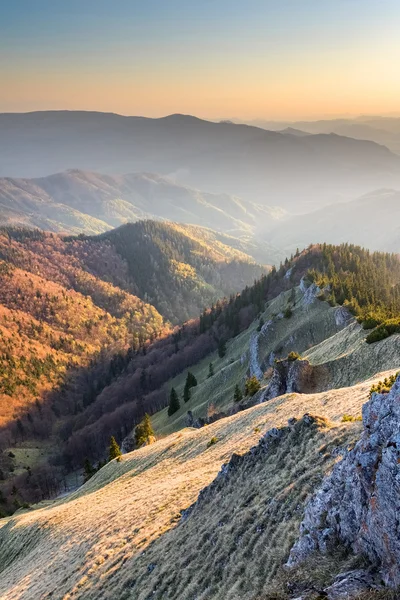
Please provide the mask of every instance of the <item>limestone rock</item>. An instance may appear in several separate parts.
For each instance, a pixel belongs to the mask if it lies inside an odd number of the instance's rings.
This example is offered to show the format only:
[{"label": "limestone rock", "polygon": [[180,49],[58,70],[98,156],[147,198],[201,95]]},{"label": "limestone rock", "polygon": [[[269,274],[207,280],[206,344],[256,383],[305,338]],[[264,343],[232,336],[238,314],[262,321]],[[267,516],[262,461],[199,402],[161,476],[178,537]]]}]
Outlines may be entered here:
[{"label": "limestone rock", "polygon": [[333,584],[324,590],[328,600],[350,600],[354,598],[358,598],[361,593],[373,589],[377,589],[375,579],[369,571],[363,570],[354,570],[337,575]]},{"label": "limestone rock", "polygon": [[292,361],[286,360],[282,360],[275,363],[273,373],[270,382],[262,396],[261,401],[262,402],[269,400],[285,393],[302,392],[302,381],[304,380],[305,376],[312,368],[308,360],[298,360]]},{"label": "limestone rock", "polygon": [[354,553],[366,556],[372,565],[379,568],[385,584],[394,587],[400,585],[400,521],[398,517],[400,513],[400,376],[388,394],[373,394],[372,398],[363,406],[363,420],[364,430],[361,438],[352,450],[346,452],[343,459],[337,464],[307,505],[304,519],[300,528],[300,538],[293,547],[287,565],[292,566],[300,563],[313,552],[318,551],[325,553],[339,543],[351,548]]}]

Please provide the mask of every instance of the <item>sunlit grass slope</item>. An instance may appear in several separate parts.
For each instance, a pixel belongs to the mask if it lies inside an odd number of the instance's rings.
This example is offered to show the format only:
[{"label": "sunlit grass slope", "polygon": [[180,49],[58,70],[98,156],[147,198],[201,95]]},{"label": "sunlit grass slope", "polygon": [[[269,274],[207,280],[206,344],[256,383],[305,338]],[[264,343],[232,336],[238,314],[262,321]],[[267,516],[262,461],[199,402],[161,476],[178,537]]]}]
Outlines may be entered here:
[{"label": "sunlit grass slope", "polygon": [[[333,307],[296,287],[294,291],[284,292],[268,303],[262,316],[264,326],[261,332],[257,331],[259,320],[254,321],[250,327],[227,344],[227,352],[221,359],[216,352],[190,368],[199,384],[191,390],[191,398],[186,404],[183,400],[186,371],[166,383],[167,393],[174,386],[180,398],[180,410],[169,417],[166,408],[152,417],[157,435],[165,435],[185,427],[188,422],[187,412],[192,411],[194,417],[206,417],[209,412],[226,412],[236,408],[233,397],[236,383],[243,391],[246,377],[258,368],[261,378],[261,387],[265,388],[269,382],[275,359],[286,358],[291,351],[297,352],[314,366],[318,366],[320,375],[316,380],[317,390],[349,386],[365,380],[382,371],[399,369],[400,365],[400,335],[395,335],[379,343],[367,344],[365,340],[367,333],[346,310],[337,306]],[[210,361],[213,366],[215,376],[208,378]],[[284,314],[289,305],[292,315],[285,319]]]},{"label": "sunlit grass slope", "polygon": [[[297,475],[316,482],[334,459],[330,456],[318,458],[322,446],[353,438],[359,431],[359,423],[341,423],[345,412],[358,417],[371,385],[372,381],[353,387],[310,395],[290,394],[252,408],[198,430],[186,429],[160,440],[154,444],[124,456],[120,463],[112,461],[79,490],[69,497],[0,521],[0,597],[5,600],[58,599],[108,599],[187,598],[233,598],[243,592],[239,577],[236,589],[233,581],[240,576],[244,582],[254,572],[256,579],[247,596],[260,586],[266,585],[287,549],[301,516],[304,494],[295,482]],[[260,464],[237,480],[237,496],[231,499],[232,531],[238,531],[229,543],[242,548],[237,560],[245,560],[248,541],[252,564],[240,570],[240,562],[226,574],[229,596],[221,596],[218,574],[224,563],[213,562],[211,541],[195,534],[196,524],[176,527],[181,512],[195,502],[201,489],[211,483],[224,463],[235,453],[244,453],[256,444],[261,434],[273,427],[285,425],[289,417],[300,417],[307,411],[333,421],[333,425],[318,431],[316,439],[299,436],[299,472],[296,468],[295,452],[278,451],[277,460],[271,456],[265,464]],[[196,561],[204,561],[217,571],[209,576],[210,594],[195,595],[187,585],[186,575],[178,573],[185,560],[195,568]],[[216,500],[207,514],[213,524],[230,514],[222,494],[220,509]],[[243,506],[247,497],[244,487],[262,495],[252,523],[248,520],[253,508]],[[288,511],[296,497],[301,503],[285,525],[281,523],[285,510],[280,504],[288,500]],[[273,501],[277,503],[269,521],[261,506]],[[262,540],[256,530],[258,518],[264,531]],[[156,539],[166,547],[148,546]],[[169,531],[170,535],[162,542],[159,537]],[[272,542],[276,550],[267,549]],[[259,543],[265,549],[261,556]],[[263,564],[268,554],[269,564]],[[211,438],[217,442],[209,446]],[[292,488],[297,491],[292,498]]]}]

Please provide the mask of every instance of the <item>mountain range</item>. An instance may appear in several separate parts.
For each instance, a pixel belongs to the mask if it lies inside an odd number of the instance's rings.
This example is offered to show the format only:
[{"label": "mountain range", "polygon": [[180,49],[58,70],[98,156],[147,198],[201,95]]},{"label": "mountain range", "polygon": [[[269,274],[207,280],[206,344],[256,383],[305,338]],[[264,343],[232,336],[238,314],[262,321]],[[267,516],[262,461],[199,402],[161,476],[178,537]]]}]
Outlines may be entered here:
[{"label": "mountain range", "polygon": [[[328,134],[333,133],[339,135],[361,140],[369,140],[384,145],[396,154],[400,154],[400,117],[365,116],[354,118],[345,118],[329,119],[310,121],[270,121],[259,119],[253,121],[249,121],[248,124],[270,130],[291,133],[295,135],[318,134]],[[235,122],[241,122],[236,119]]]},{"label": "mountain range", "polygon": [[184,115],[173,115],[159,119],[128,117],[113,114],[82,112],[55,111],[21,114],[0,114],[0,134],[2,141],[0,152],[0,175],[7,177],[43,177],[53,173],[76,168],[107,173],[149,172],[173,178],[176,182],[213,193],[235,195],[260,205],[279,206],[301,212],[329,203],[353,198],[377,188],[388,187],[400,187],[400,158],[385,147],[370,141],[358,140],[334,134],[322,134],[303,136],[264,130],[256,127],[225,122],[215,123]]}]

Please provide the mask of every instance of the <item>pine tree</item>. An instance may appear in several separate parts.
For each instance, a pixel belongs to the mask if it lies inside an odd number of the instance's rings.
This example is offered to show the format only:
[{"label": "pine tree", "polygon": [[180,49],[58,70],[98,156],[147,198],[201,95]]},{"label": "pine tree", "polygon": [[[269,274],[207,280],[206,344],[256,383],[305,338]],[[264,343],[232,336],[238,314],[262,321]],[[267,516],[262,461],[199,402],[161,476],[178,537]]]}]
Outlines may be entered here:
[{"label": "pine tree", "polygon": [[236,403],[241,401],[243,397],[243,395],[240,389],[238,384],[236,384],[234,392],[234,402]]},{"label": "pine tree", "polygon": [[168,416],[170,416],[179,410],[180,406],[179,399],[175,389],[173,387],[171,390],[170,396],[170,400],[168,410]]},{"label": "pine tree", "polygon": [[150,438],[154,437],[154,431],[151,422],[150,416],[146,413],[142,421],[136,426],[135,431],[135,439],[136,447],[140,447],[144,444],[148,443]]},{"label": "pine tree", "polygon": [[116,458],[118,463],[119,461],[120,463],[122,453],[118,444],[116,441],[114,436],[111,436],[109,450],[109,461],[111,461]]},{"label": "pine tree", "polygon": [[86,482],[95,474],[96,470],[87,458],[84,462],[84,481]]},{"label": "pine tree", "polygon": [[259,321],[258,328],[257,326],[257,330],[259,333],[264,325],[264,320],[262,316]]},{"label": "pine tree", "polygon": [[183,397],[184,402],[186,403],[190,400],[191,396],[190,386],[186,383],[184,388]]},{"label": "pine tree", "polygon": [[214,375],[214,369],[212,361],[211,363],[210,361],[209,366],[208,378],[212,378]]},{"label": "pine tree", "polygon": [[226,352],[226,345],[225,341],[221,339],[218,344],[218,354],[220,358],[223,358],[225,356]]},{"label": "pine tree", "polygon": [[192,373],[189,371],[187,375],[186,382],[186,386],[187,384],[190,388],[193,387],[197,386],[197,380],[193,373]]}]

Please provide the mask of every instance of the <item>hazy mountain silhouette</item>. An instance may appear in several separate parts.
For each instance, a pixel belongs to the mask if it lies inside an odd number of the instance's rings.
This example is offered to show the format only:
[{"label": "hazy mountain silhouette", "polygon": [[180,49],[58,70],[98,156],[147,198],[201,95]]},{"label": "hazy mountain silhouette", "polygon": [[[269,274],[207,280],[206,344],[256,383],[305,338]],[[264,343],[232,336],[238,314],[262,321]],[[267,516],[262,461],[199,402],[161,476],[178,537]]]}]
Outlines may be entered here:
[{"label": "hazy mountain silhouette", "polygon": [[360,140],[369,140],[386,146],[393,152],[400,154],[400,118],[392,117],[359,117],[354,119],[331,119],[312,121],[280,122],[257,120],[248,123],[251,125],[260,127],[267,130],[274,130],[282,132],[280,133],[299,131],[315,134],[327,133],[335,133],[342,136],[351,137]]},{"label": "hazy mountain silhouette", "polygon": [[279,243],[280,247],[292,251],[298,247],[321,241],[335,244],[349,242],[367,247],[373,250],[400,252],[400,191],[384,189],[375,191],[350,202],[338,203],[308,214],[291,217],[269,235],[269,240],[273,243]]},{"label": "hazy mountain silhouette", "polygon": [[53,111],[22,114],[0,114],[0,134],[2,141],[0,153],[0,176],[36,177],[63,170],[76,168],[114,173],[138,171],[153,172],[173,177],[177,182],[214,192],[234,194],[261,204],[286,206],[302,211],[342,199],[349,199],[376,188],[400,186],[400,158],[384,147],[368,141],[360,141],[330,134],[306,136],[293,135],[225,122],[213,123],[190,116],[174,115],[159,119],[154,119],[90,112]]}]

